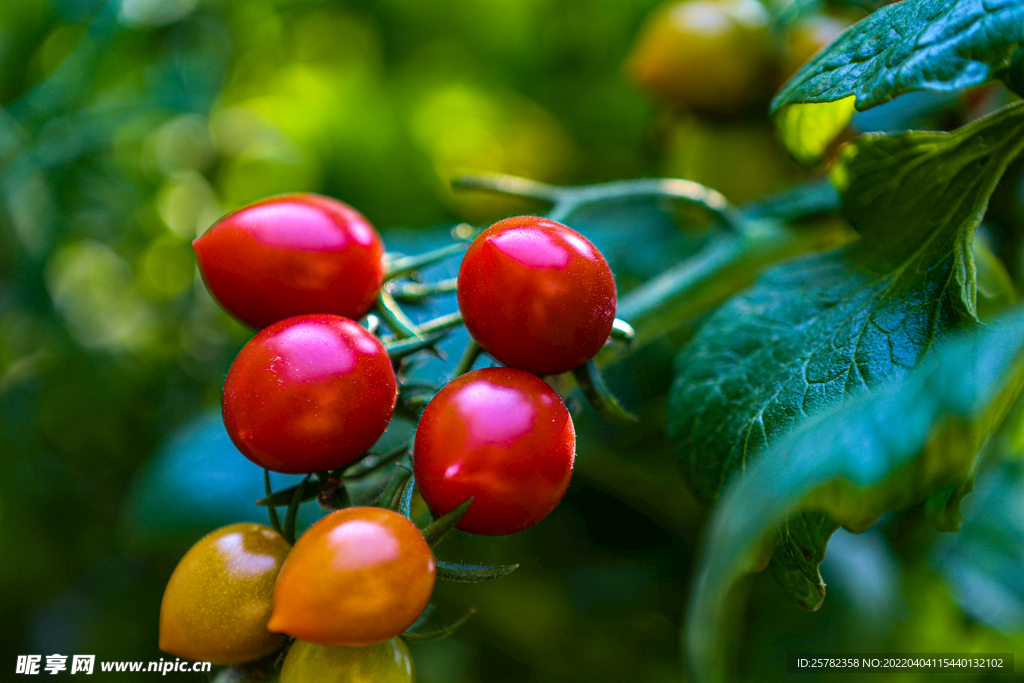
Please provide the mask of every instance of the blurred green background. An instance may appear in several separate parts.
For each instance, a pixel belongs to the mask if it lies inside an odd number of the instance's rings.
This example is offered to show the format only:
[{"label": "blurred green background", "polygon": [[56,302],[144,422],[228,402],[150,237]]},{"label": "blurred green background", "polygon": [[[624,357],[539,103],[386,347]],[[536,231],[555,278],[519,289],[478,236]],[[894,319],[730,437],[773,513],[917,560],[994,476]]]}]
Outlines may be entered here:
[{"label": "blurred green background", "polygon": [[[10,680],[17,654],[96,654],[99,660],[158,660],[157,619],[162,589],[179,556],[206,531],[243,518],[263,521],[261,472],[233,450],[217,417],[221,382],[231,359],[250,334],[214,305],[197,275],[189,242],[227,211],[271,193],[304,190],[328,193],[355,206],[380,228],[391,248],[414,250],[446,233],[420,229],[466,220],[478,223],[543,207],[476,193],[452,194],[446,180],[463,169],[507,172],[556,183],[581,184],[641,176],[678,175],[706,182],[739,203],[781,188],[801,175],[777,146],[764,116],[728,122],[669,115],[625,82],[620,66],[653,0],[393,0],[334,2],[323,0],[3,0],[0,9],[0,614],[4,626],[0,678]],[[439,548],[446,560],[523,564],[509,579],[475,586],[440,585],[436,593],[440,616],[451,619],[473,606],[479,613],[456,637],[412,648],[422,683],[607,681],[680,682],[679,631],[684,598],[704,516],[681,487],[662,433],[663,400],[673,349],[669,339],[615,367],[610,381],[644,420],[638,428],[614,428],[580,412],[579,473],[559,511],[532,531],[496,540],[457,535]],[[805,614],[786,602],[768,576],[752,577],[745,632],[735,634],[736,661],[743,681],[787,680],[785,654],[797,651],[1024,652],[1024,486],[1019,464],[1009,460],[984,473],[980,493],[968,499],[969,525],[961,537],[937,537],[911,509],[860,535],[837,534],[823,570],[831,592],[819,614]],[[580,228],[608,252],[623,290],[668,266],[673,255],[694,247],[660,207],[649,207],[641,226],[606,214],[580,217]],[[995,200],[994,237],[1013,254],[1024,216],[1020,168],[1016,168]],[[926,100],[923,112],[949,111],[950,102]],[[171,680],[207,680],[206,675],[170,675]],[[911,673],[891,680],[927,680]]]}]

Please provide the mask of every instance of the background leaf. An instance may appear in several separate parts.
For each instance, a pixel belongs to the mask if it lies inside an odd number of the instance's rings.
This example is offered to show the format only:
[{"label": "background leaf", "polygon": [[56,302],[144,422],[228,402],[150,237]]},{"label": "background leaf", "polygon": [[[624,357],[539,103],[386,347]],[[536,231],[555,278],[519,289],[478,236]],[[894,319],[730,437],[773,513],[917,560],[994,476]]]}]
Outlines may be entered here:
[{"label": "background leaf", "polygon": [[[788,262],[769,271],[749,290],[717,311],[676,359],[677,372],[670,399],[669,429],[689,487],[703,502],[713,501],[730,478],[744,471],[774,440],[800,420],[914,367],[939,337],[956,326],[975,321],[976,284],[971,242],[993,189],[1008,162],[1024,144],[1024,107],[1018,105],[952,133],[921,133],[865,137],[849,147],[834,175],[843,194],[845,214],[863,238],[849,247]],[[816,609],[825,593],[816,569],[835,523],[793,521],[783,532],[773,569],[789,593],[805,608]]]},{"label": "background leaf", "polygon": [[[981,84],[1006,67],[1018,45],[1024,41],[1024,4],[1017,0],[905,0],[884,7],[849,29],[794,76],[772,101],[770,111],[774,116],[788,105],[796,105],[798,110],[817,109],[806,103],[827,103],[855,95],[855,109],[862,111],[891,100],[898,95],[916,90],[953,91]],[[831,115],[830,126],[813,125],[823,117],[805,112],[799,115],[784,111],[778,120],[783,140],[794,154],[804,162],[821,155],[828,142],[842,126]],[[852,109],[846,109],[846,120],[853,114]]]},{"label": "background leaf", "polygon": [[1000,323],[968,332],[949,342],[903,381],[892,382],[817,416],[777,443],[726,493],[708,529],[706,548],[692,592],[685,641],[698,680],[719,680],[723,677],[720,643],[724,607],[733,583],[753,566],[766,533],[796,511],[825,512],[852,530],[863,530],[884,512],[923,500],[935,490],[969,477],[978,450],[1007,411],[1024,383],[1024,311],[1018,309]]}]

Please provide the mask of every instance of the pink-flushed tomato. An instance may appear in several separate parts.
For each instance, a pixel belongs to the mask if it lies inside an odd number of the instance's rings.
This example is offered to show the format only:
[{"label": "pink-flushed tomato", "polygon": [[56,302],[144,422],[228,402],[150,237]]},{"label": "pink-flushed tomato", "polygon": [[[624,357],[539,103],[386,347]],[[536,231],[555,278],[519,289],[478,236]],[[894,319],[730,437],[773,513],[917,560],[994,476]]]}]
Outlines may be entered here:
[{"label": "pink-flushed tomato", "polygon": [[274,592],[272,614],[267,628],[317,645],[351,647],[362,647],[384,642],[396,637],[414,623],[428,603],[435,582],[436,566],[431,550],[417,527],[405,517],[387,509],[372,507],[350,507],[329,514],[310,527],[298,540],[282,567]]},{"label": "pink-flushed tomato", "polygon": [[160,612],[159,645],[163,652],[198,661],[208,661],[220,665],[245,663],[266,656],[284,644],[284,637],[267,629],[275,582],[290,547],[281,535],[264,526],[251,523],[239,523],[218,529],[199,540],[178,563],[165,589]]},{"label": "pink-flushed tomato", "polygon": [[297,193],[270,197],[246,206],[224,217],[192,243],[202,276],[214,298],[230,313],[242,322],[257,329],[295,315],[311,313],[329,313],[357,319],[366,314],[372,306],[382,283],[384,247],[379,235],[367,219],[350,206],[331,198],[315,194]]},{"label": "pink-flushed tomato", "polygon": [[224,386],[222,408],[225,426],[233,442],[245,456],[260,466],[277,472],[300,473],[327,471],[352,462],[364,454],[384,432],[392,416],[397,398],[397,383],[391,362],[381,342],[355,321],[336,315],[312,314],[289,318],[261,330],[242,348],[229,369]]},{"label": "pink-flushed tomato", "polygon": [[615,282],[608,264],[597,248],[576,231],[555,221],[534,216],[521,216],[502,220],[483,231],[470,246],[461,265],[458,278],[458,301],[467,329],[484,350],[504,365],[541,375],[562,373],[585,363],[597,353],[607,340],[614,321],[617,303]]},{"label": "pink-flushed tomato", "polygon": [[473,502],[457,527],[465,531],[483,535],[504,535],[521,531],[541,521],[559,504],[570,482],[575,459],[575,431],[570,415],[559,395],[541,379],[529,373],[509,368],[484,368],[464,374],[441,389],[424,410],[415,435],[413,463],[416,483],[424,500],[437,515],[446,513],[473,497]]}]

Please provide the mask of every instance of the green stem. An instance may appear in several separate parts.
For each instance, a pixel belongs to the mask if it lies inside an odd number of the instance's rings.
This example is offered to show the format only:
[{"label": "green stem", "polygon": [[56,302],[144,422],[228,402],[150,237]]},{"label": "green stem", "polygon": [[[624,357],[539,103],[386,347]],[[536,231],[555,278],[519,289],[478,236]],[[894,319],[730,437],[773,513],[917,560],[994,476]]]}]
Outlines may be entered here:
[{"label": "green stem", "polygon": [[407,316],[394,298],[386,289],[382,288],[378,295],[375,310],[380,317],[391,327],[397,339],[417,338],[422,339],[424,334]]},{"label": "green stem", "polygon": [[483,350],[474,339],[470,337],[465,348],[463,355],[455,368],[454,367],[452,378],[458,377],[469,371],[480,356]]},{"label": "green stem", "polygon": [[453,188],[464,188],[479,189],[512,196],[528,198],[554,203],[562,201],[568,189],[512,175],[491,173],[466,173],[452,177],[451,184]]},{"label": "green stem", "polygon": [[554,206],[547,216],[553,220],[563,221],[584,206],[644,197],[667,197],[702,207],[718,217],[724,224],[737,232],[743,232],[746,224],[741,215],[721,193],[693,181],[680,179],[654,178],[643,178],[634,180],[621,181],[590,186],[565,188],[565,198]]},{"label": "green stem", "polygon": [[443,260],[465,249],[467,245],[463,243],[456,243],[417,255],[386,259],[386,265],[384,279],[386,281],[405,275]]},{"label": "green stem", "polygon": [[497,193],[546,201],[554,205],[548,216],[551,220],[564,221],[582,207],[597,204],[646,197],[666,197],[703,207],[721,220],[726,225],[740,233],[745,229],[746,223],[739,211],[719,192],[690,180],[663,178],[647,178],[614,182],[585,186],[558,187],[515,176],[499,174],[474,173],[457,176],[452,181],[453,187],[484,189]]},{"label": "green stem", "polygon": [[412,282],[390,282],[385,286],[389,293],[400,303],[418,303],[431,296],[455,292],[457,288],[457,277],[433,282],[426,283]]},{"label": "green stem", "polygon": [[[280,519],[276,509],[273,505],[268,505],[267,508],[268,514],[272,528],[278,533],[283,536],[283,533]],[[264,475],[265,495],[268,497],[272,495],[272,490],[270,478],[270,473],[268,469],[264,468]]]}]

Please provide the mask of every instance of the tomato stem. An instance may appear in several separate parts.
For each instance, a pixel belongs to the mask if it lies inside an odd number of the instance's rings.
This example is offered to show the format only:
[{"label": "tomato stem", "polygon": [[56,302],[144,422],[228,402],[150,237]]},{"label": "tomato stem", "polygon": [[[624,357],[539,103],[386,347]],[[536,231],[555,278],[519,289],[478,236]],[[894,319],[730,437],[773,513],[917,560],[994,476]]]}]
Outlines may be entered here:
[{"label": "tomato stem", "polygon": [[294,544],[298,509],[302,501],[305,491],[306,486],[312,475],[308,473],[296,488],[292,496],[282,527],[282,535],[289,544]]},{"label": "tomato stem", "polygon": [[392,296],[400,303],[420,303],[425,299],[431,296],[456,292],[457,286],[457,277],[434,282],[424,283],[408,281],[403,282],[391,281],[384,286]]},{"label": "tomato stem", "polygon": [[423,333],[408,317],[391,294],[382,288],[378,295],[375,309],[377,313],[391,328],[396,338],[401,339],[412,338],[423,339]]},{"label": "tomato stem", "polygon": [[483,352],[482,348],[471,336],[467,342],[464,352],[460,360],[454,369],[452,377],[453,379],[469,371],[473,366]]},{"label": "tomato stem", "polygon": [[[268,514],[272,528],[279,534],[283,535],[280,519],[276,509],[273,505],[266,505]],[[268,498],[273,495],[270,478],[270,473],[268,469],[264,468],[264,478],[265,494]]]},{"label": "tomato stem", "polygon": [[465,249],[467,245],[463,241],[414,256],[388,256],[385,260],[385,266],[384,281],[386,282],[433,264],[449,257]]}]

